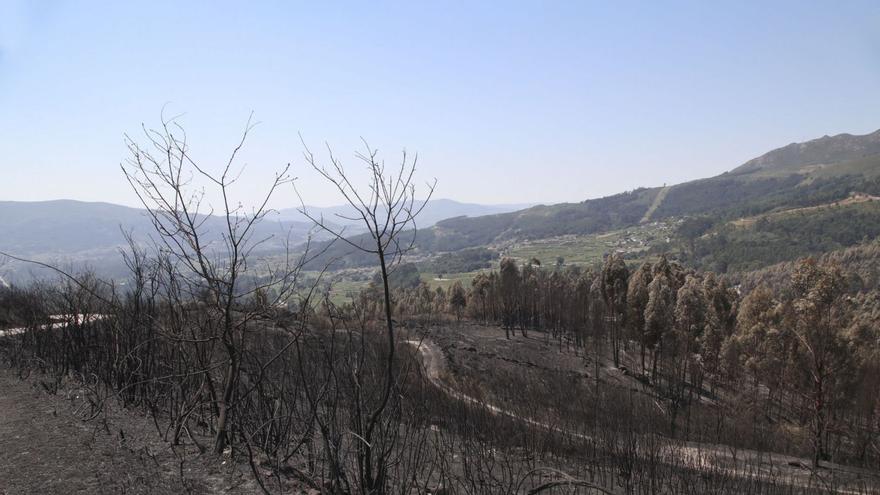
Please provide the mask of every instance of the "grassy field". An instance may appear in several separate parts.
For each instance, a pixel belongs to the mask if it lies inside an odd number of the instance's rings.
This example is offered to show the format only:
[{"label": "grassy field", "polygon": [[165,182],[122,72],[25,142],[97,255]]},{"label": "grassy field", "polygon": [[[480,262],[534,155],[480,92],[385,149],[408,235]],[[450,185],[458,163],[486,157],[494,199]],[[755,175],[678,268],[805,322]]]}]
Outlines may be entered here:
[{"label": "grassy field", "polygon": [[466,288],[470,286],[472,279],[481,271],[473,271],[471,272],[448,274],[444,274],[442,279],[437,277],[437,274],[427,272],[421,273],[421,278],[423,282],[427,284],[432,288],[440,287],[447,290],[450,287],[457,281],[461,282],[462,286]]},{"label": "grassy field", "polygon": [[673,224],[662,222],[656,222],[650,224],[598,234],[583,236],[567,236],[516,243],[507,248],[507,255],[523,261],[537,259],[545,266],[553,266],[561,256],[566,264],[589,265],[600,263],[608,252],[617,251],[631,254],[642,252],[659,243],[666,243],[674,228]]},{"label": "grassy field", "polygon": [[370,283],[367,281],[357,281],[341,278],[341,279],[332,283],[330,292],[329,294],[331,302],[337,305],[351,301],[352,297],[356,296],[359,292]]},{"label": "grassy field", "polygon": [[[675,225],[667,222],[655,222],[645,225],[598,234],[582,236],[563,236],[545,239],[518,242],[503,246],[492,246],[497,250],[524,263],[537,258],[543,266],[554,266],[560,256],[566,265],[577,265],[586,266],[601,263],[608,252],[617,251],[635,255],[638,261],[638,253],[646,252],[651,247],[660,243],[666,243],[668,238],[672,236]],[[349,272],[344,271],[325,275],[327,281],[331,281],[330,298],[333,303],[340,304],[348,301],[369,283],[369,270],[361,269]],[[421,280],[433,289],[437,287],[448,289],[458,280],[466,289],[478,273],[499,268],[497,260],[487,269],[460,273],[443,273],[441,278],[437,273],[426,271],[420,273]]]}]

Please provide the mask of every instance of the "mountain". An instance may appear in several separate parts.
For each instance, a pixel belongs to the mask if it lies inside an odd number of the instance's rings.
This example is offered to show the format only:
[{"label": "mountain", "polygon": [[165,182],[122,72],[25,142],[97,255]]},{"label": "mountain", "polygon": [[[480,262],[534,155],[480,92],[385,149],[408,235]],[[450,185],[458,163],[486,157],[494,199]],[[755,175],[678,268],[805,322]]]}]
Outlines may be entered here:
[{"label": "mountain", "polygon": [[94,203],[69,200],[35,202],[0,202],[0,232],[4,233],[0,239],[0,251],[23,256],[58,254],[66,254],[99,249],[115,248],[125,243],[120,226],[137,231],[146,231],[149,223],[142,210],[106,203]]},{"label": "mountain", "polygon": [[[729,267],[752,269],[793,256],[825,252],[875,238],[880,230],[880,208],[873,198],[880,198],[880,131],[862,136],[842,134],[789,145],[769,152],[721,175],[665,187],[648,187],[582,202],[532,206],[467,204],[444,199],[430,200],[420,216],[415,246],[421,256],[476,247],[573,235],[591,235],[658,221],[697,219],[682,235],[688,236],[693,265],[725,271]],[[108,204],[62,200],[43,202],[0,202],[0,251],[43,260],[86,263],[110,272],[112,262],[119,263],[118,248],[124,243],[121,229],[132,230],[138,240],[144,241],[153,230],[143,210]],[[271,238],[260,250],[270,255],[283,249],[282,239],[304,240],[312,225],[295,209],[285,209],[270,217],[259,228],[255,236]],[[356,253],[344,242],[328,247],[319,243],[313,247],[328,250],[313,266],[337,259],[342,266],[365,266],[374,260]],[[350,222],[337,215],[352,216],[346,207],[309,208],[310,213],[342,226]],[[205,225],[207,231],[222,232],[222,219],[210,218]],[[354,226],[349,229],[355,242],[368,242]],[[7,266],[0,275],[14,281]],[[854,197],[870,200],[849,201]]]},{"label": "mountain", "polygon": [[[786,146],[769,152],[721,175],[666,187],[645,188],[582,202],[535,206],[518,211],[472,218],[454,218],[438,221],[434,227],[418,231],[416,246],[422,255],[514,241],[542,239],[559,236],[596,234],[654,221],[698,217],[706,218],[706,227],[702,232],[731,220],[779,210],[813,207],[842,201],[854,194],[880,197],[880,131],[862,136],[843,134]],[[344,259],[347,266],[358,266],[371,260],[351,252],[351,248],[339,244],[328,251],[329,259]],[[873,237],[873,229],[869,228],[873,212],[860,216],[859,226],[841,246],[858,236]],[[832,221],[840,222],[840,218],[824,214],[824,225]],[[783,242],[773,246],[776,250],[786,248]],[[799,237],[797,242],[811,242]]]},{"label": "mountain", "polygon": [[[125,269],[118,251],[126,245],[123,232],[130,232],[137,242],[148,242],[154,230],[146,210],[105,203],[68,200],[50,201],[26,202],[0,201],[0,251],[21,257],[63,265],[87,265],[104,275],[114,276]],[[276,253],[282,250],[289,233],[292,246],[305,240],[311,225],[307,223],[267,219],[259,225],[253,239],[270,239],[258,248],[258,253]],[[4,267],[0,274],[10,281],[31,277],[28,272],[44,273],[32,266],[17,263]],[[217,216],[206,219],[202,229],[213,234],[206,236],[207,241],[220,242],[219,234],[226,225],[223,219]]]},{"label": "mountain", "polygon": [[843,134],[779,148],[721,175],[662,188],[645,188],[579,203],[538,206],[512,213],[469,219],[453,219],[439,222],[434,229],[437,237],[461,239],[462,244],[484,244],[506,239],[534,239],[560,235],[584,235],[635,225],[642,222],[694,215],[713,215],[724,218],[757,214],[779,208],[810,206],[842,200],[854,193],[880,195],[880,131],[862,136]]},{"label": "mountain", "polygon": [[[450,199],[430,199],[418,216],[419,227],[430,227],[442,220],[457,217],[477,217],[516,211],[532,206],[531,204],[494,204],[490,205],[458,202]],[[348,220],[356,215],[354,209],[349,205],[337,205],[339,206],[324,207],[306,206],[307,212],[316,219],[321,217],[337,226],[342,226],[361,229],[360,220]],[[300,211],[298,207],[279,210],[279,219],[287,221],[309,221]],[[414,204],[414,208],[420,208],[425,201],[418,201]]]},{"label": "mountain", "polygon": [[842,163],[862,159],[880,154],[880,129],[870,134],[859,136],[844,133],[832,137],[826,136],[802,143],[792,143],[784,147],[776,149],[749,161],[730,172],[735,175],[761,173],[809,173],[824,166],[831,166]]},{"label": "mountain", "polygon": [[[103,275],[114,277],[124,275],[126,268],[118,251],[127,245],[122,232],[131,232],[136,241],[144,243],[155,233],[146,210],[107,203],[69,200],[32,202],[0,201],[0,251],[17,256],[64,266],[88,266]],[[255,254],[275,254],[284,251],[287,235],[293,247],[304,241],[313,227],[312,222],[292,208],[269,214],[258,226],[253,239],[269,238],[268,242],[261,245]],[[483,205],[463,203],[445,199],[430,200],[419,217],[420,225],[432,225],[442,218],[485,215],[520,208],[525,205]],[[32,265],[14,263],[0,268],[0,275],[12,282],[48,275],[49,273]],[[309,208],[310,213],[316,216],[323,215],[341,225],[342,221],[336,214],[351,216],[351,209],[341,207]],[[209,240],[219,241],[219,234],[225,227],[225,222],[219,217],[209,217],[203,226]],[[327,239],[326,235],[319,231],[313,231],[316,240]],[[357,224],[346,228],[353,234],[359,232]]]}]

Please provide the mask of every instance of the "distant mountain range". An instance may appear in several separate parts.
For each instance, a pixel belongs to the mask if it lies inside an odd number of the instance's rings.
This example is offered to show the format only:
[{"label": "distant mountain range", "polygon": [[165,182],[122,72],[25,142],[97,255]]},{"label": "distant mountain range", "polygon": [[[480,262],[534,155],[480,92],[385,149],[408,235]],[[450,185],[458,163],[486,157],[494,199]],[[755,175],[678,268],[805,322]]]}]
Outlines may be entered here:
[{"label": "distant mountain range", "polygon": [[[850,204],[858,209],[858,222],[848,225],[848,210],[833,214],[816,206],[841,203],[853,194],[871,198],[880,196],[880,131],[861,136],[842,134],[789,145],[769,152],[721,175],[666,187],[643,188],[583,202],[546,205],[486,205],[462,203],[446,199],[431,200],[420,215],[416,248],[424,255],[520,240],[544,239],[564,235],[594,234],[656,221],[687,218],[703,218],[700,234],[715,233],[723,240],[736,233],[722,230],[732,219],[762,216],[780,221],[780,216],[766,217],[771,212],[799,210],[800,216],[821,214],[825,224],[799,225],[800,231],[815,229],[811,239],[789,235],[783,243],[778,232],[770,243],[767,232],[741,239],[736,249],[744,253],[771,250],[773,254],[821,252],[873,238],[880,221],[863,201]],[[143,210],[110,204],[63,200],[40,202],[0,202],[0,251],[61,264],[86,263],[108,274],[123,270],[117,250],[123,245],[122,230],[131,230],[138,241],[146,241],[153,228]],[[304,241],[313,225],[294,207],[267,217],[258,234],[274,238],[262,248],[265,253],[279,252],[286,237],[293,243]],[[344,217],[352,215],[348,207],[307,207],[310,214],[347,229],[357,242],[360,229]],[[318,263],[337,258],[342,266],[364,266],[374,260],[352,253],[349,245],[337,242]],[[33,267],[0,267],[0,275],[10,282],[26,278]],[[848,232],[829,240],[821,233],[837,228],[846,223]],[[223,228],[218,217],[205,223],[206,231],[219,232]],[[702,263],[728,263],[704,253]],[[732,249],[727,245],[713,245],[716,252]]]},{"label": "distant mountain range", "polygon": [[[124,272],[125,268],[119,255],[119,249],[125,246],[123,232],[130,232],[138,242],[147,242],[154,231],[149,218],[144,210],[107,203],[66,200],[26,202],[0,201],[0,251],[22,257],[64,265],[87,265],[102,273],[113,276]],[[294,246],[301,244],[313,229],[313,223],[293,207],[268,216],[260,225],[256,237],[272,239],[260,247],[262,253],[276,253],[282,251],[286,238]],[[430,200],[420,216],[420,225],[429,226],[444,218],[463,215],[476,216],[514,210],[525,205],[484,205],[461,203],[446,199]],[[11,281],[46,273],[33,266],[10,264],[0,268],[0,275]],[[322,215],[339,225],[344,223],[336,214],[347,214],[350,210],[343,207],[316,208],[311,206],[308,211],[315,216]],[[217,240],[224,226],[220,217],[212,217],[202,226],[209,239]],[[314,231],[317,239],[325,238],[320,231]],[[357,233],[357,228],[350,226],[348,232]]]},{"label": "distant mountain range", "polygon": [[[459,217],[477,217],[510,212],[524,209],[534,205],[529,203],[513,204],[499,204],[489,205],[459,202],[449,199],[431,199],[418,215],[418,227],[430,227],[442,220]],[[323,217],[325,221],[329,222],[335,225],[358,229],[362,227],[360,220],[349,220],[355,216],[355,210],[349,205],[340,205],[338,206],[324,207],[306,206],[305,211],[314,218],[319,219]],[[310,221],[307,217],[300,212],[301,208],[290,208],[279,210],[279,218],[284,221]],[[420,208],[424,205],[424,201],[416,201],[413,206],[414,210]]]},{"label": "distant mountain range", "polygon": [[[154,231],[151,221],[145,210],[107,203],[69,200],[22,202],[0,201],[0,251],[16,256],[50,263],[64,267],[88,267],[103,275],[116,277],[125,273],[125,267],[119,252],[126,245],[124,233],[129,232],[138,243],[148,243]],[[283,249],[286,242],[295,247],[304,241],[311,227],[310,223],[267,219],[259,225],[254,237],[270,239],[258,248],[257,253],[274,253]],[[47,271],[32,265],[17,263],[11,263],[0,268],[0,276],[13,281],[47,275]],[[207,242],[219,242],[225,223],[221,217],[208,217],[202,226]]]},{"label": "distant mountain range", "polygon": [[[73,255],[79,253],[99,252],[117,249],[125,244],[123,232],[131,232],[136,240],[146,241],[154,231],[150,219],[145,210],[107,203],[66,200],[27,202],[0,201],[0,251],[23,256]],[[260,226],[257,237],[271,236],[286,237],[290,233],[291,242],[298,243],[305,239],[311,225],[301,221],[266,220]],[[208,217],[202,228],[209,240],[217,240],[226,223],[220,217]],[[274,250],[278,245],[270,243],[266,249]]]}]

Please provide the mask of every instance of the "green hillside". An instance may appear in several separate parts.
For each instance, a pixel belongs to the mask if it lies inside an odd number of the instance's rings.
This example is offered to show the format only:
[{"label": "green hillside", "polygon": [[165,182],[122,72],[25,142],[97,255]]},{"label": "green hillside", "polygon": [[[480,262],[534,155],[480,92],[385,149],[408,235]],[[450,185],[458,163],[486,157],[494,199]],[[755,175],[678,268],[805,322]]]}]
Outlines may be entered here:
[{"label": "green hillside", "polygon": [[[444,220],[432,227],[418,232],[413,253],[422,256],[481,246],[508,245],[512,242],[546,239],[562,236],[585,236],[637,226],[650,210],[650,222],[699,217],[700,235],[712,230],[717,239],[733,240],[731,245],[720,246],[701,240],[695,248],[720,250],[712,257],[690,252],[691,260],[702,266],[710,265],[721,269],[762,266],[795,253],[812,253],[852,245],[854,239],[872,238],[876,235],[872,208],[850,208],[824,213],[802,226],[807,229],[827,226],[832,233],[834,225],[846,224],[850,230],[846,235],[836,233],[821,241],[801,235],[764,232],[751,236],[739,231],[734,235],[723,231],[724,222],[782,210],[817,206],[842,201],[855,193],[880,196],[880,131],[863,136],[844,134],[786,146],[769,152],[719,176],[684,183],[665,188],[642,188],[611,196],[574,203],[537,206],[515,212],[471,218],[461,217]],[[329,248],[327,256],[316,260],[316,264],[332,259],[340,266],[355,267],[370,263],[370,258],[353,253],[350,246],[339,243]],[[772,226],[782,229],[796,220],[788,219],[783,222],[769,222]],[[688,246],[694,242],[692,233],[683,235]],[[356,242],[370,242],[365,238],[358,238]]]},{"label": "green hillside", "polygon": [[683,261],[695,267],[723,272],[740,272],[752,270],[799,257],[826,253],[873,240],[880,234],[880,200],[846,204],[841,203],[809,208],[794,209],[765,215],[739,222],[727,222],[716,225],[695,239],[684,243]]},{"label": "green hillside", "polygon": [[[772,151],[732,171],[714,177],[671,186],[650,216],[652,221],[697,215],[711,215],[720,220],[755,215],[779,209],[813,206],[842,200],[854,193],[880,194],[880,131],[864,136],[843,135],[824,138]],[[439,251],[486,244],[512,239],[529,240],[565,235],[587,235],[636,225],[650,208],[662,188],[642,188],[634,191],[579,203],[538,206],[517,212],[476,218],[459,218],[442,221],[418,245],[427,251]]]}]

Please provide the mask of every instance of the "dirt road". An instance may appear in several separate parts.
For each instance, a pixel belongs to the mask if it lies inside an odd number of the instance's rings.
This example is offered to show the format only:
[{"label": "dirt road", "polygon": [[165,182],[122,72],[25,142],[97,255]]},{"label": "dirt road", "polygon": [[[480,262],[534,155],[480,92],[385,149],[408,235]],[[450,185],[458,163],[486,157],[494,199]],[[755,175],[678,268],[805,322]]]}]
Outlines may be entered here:
[{"label": "dirt road", "polygon": [[[774,453],[732,448],[725,445],[691,442],[667,439],[665,450],[685,466],[726,471],[733,476],[760,479],[779,477],[786,479],[796,486],[818,488],[827,488],[830,475],[841,476],[859,485],[865,483],[869,486],[880,487],[880,473],[868,470],[823,462],[821,474],[805,467],[810,465],[811,460]],[[442,378],[446,370],[446,358],[441,348],[431,340],[426,338],[422,340],[408,340],[404,342],[417,348],[421,357],[426,376],[431,383],[451,397],[487,410],[495,414],[502,415],[544,430],[559,432],[571,437],[591,441],[589,436],[578,432],[568,431],[544,422],[525,417],[465,394],[447,385]],[[867,492],[856,489],[835,488],[832,492],[847,495],[859,495]]]}]

